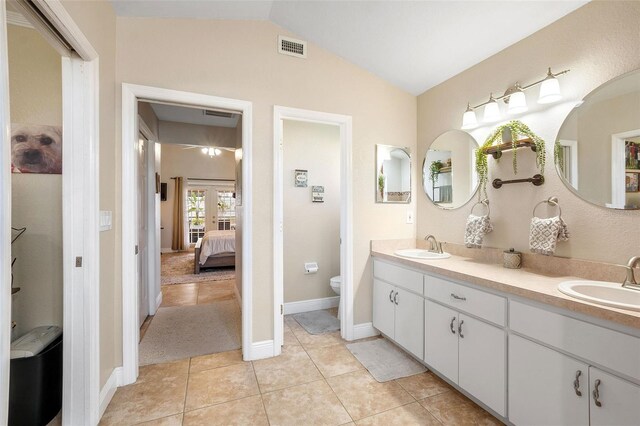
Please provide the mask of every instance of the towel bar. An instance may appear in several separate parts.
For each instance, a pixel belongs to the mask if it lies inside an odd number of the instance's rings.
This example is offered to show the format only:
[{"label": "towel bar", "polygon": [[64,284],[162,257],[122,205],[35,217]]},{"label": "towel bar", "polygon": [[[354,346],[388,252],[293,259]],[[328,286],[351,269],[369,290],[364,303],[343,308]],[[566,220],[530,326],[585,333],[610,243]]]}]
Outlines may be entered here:
[{"label": "towel bar", "polygon": [[505,180],[499,179],[493,179],[492,186],[497,189],[501,188],[502,185],[515,183],[531,183],[536,186],[540,186],[540,185],[544,184],[544,176],[540,175],[541,174],[537,174],[532,177],[524,179]]}]

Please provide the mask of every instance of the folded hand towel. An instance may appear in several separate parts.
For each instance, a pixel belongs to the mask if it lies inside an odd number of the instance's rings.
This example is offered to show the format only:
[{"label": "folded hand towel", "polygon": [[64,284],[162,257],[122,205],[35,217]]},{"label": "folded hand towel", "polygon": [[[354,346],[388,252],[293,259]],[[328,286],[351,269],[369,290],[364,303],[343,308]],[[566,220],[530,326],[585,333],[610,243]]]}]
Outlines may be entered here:
[{"label": "folded hand towel", "polygon": [[531,252],[547,255],[554,255],[557,241],[565,241],[569,239],[569,233],[566,225],[560,216],[550,218],[542,219],[535,217],[532,218],[530,229],[529,245]]},{"label": "folded hand towel", "polygon": [[493,229],[488,215],[478,216],[471,214],[467,217],[465,232],[465,239],[464,239],[466,247],[471,248],[481,248],[484,235],[492,231]]}]

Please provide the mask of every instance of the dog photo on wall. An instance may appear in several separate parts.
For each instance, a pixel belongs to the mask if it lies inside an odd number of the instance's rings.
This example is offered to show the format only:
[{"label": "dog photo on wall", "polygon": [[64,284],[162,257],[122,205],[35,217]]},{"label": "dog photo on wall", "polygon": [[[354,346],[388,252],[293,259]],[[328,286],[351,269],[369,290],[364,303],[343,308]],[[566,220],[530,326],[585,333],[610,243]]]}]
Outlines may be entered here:
[{"label": "dog photo on wall", "polygon": [[21,124],[12,123],[11,135],[12,173],[19,173],[52,174],[62,174],[62,130],[60,126]]}]

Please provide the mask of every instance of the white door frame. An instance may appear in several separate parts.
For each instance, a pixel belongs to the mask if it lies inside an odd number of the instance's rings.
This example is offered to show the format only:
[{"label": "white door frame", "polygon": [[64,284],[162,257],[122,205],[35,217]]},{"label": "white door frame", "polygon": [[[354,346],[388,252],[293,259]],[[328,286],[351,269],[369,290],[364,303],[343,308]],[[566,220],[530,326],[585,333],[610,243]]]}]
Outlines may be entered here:
[{"label": "white door frame", "polygon": [[612,188],[611,199],[611,203],[606,206],[620,209],[624,209],[626,203],[625,178],[625,152],[624,145],[626,137],[627,138],[640,136],[640,129],[636,129],[611,135],[611,182]]},{"label": "white door frame", "polygon": [[[63,120],[64,147],[63,152],[64,173],[62,179],[63,215],[63,384],[62,421],[64,425],[97,424],[99,417],[99,341],[99,182],[99,77],[98,55],[59,0],[33,0],[41,13],[51,22],[78,54],[62,58]],[[10,118],[9,114],[6,17],[5,3],[0,4],[0,64],[0,93],[5,94],[0,103],[0,177],[0,197],[2,208],[0,212],[0,261],[2,265],[0,276],[0,327],[3,331],[0,343],[0,424],[6,424],[8,415],[9,355],[11,310],[10,281],[10,259],[11,185]],[[81,258],[81,267],[76,267],[77,258]]]},{"label": "white door frame", "polygon": [[283,172],[283,133],[282,120],[291,120],[325,124],[338,126],[340,130],[341,152],[341,169],[340,236],[341,240],[340,259],[342,281],[341,286],[341,335],[346,340],[354,340],[353,295],[353,226],[352,163],[352,117],[343,115],[279,106],[274,106],[274,136],[273,143],[274,165],[274,220],[273,224],[274,248],[274,312],[274,355],[280,354],[283,341],[283,287],[284,283],[283,272],[284,265],[283,226],[284,217],[283,188],[284,181]]},{"label": "white door frame", "polygon": [[252,348],[252,186],[251,144],[252,140],[252,103],[247,101],[154,87],[123,83],[122,88],[122,276],[123,365],[122,385],[134,383],[138,375],[138,345],[139,339],[136,273],[136,259],[134,249],[136,242],[135,205],[135,145],[133,141],[137,141],[138,129],[137,121],[138,113],[137,104],[139,100],[165,102],[197,107],[225,109],[242,112],[242,147],[243,159],[242,182],[243,210],[242,261],[242,347],[244,360],[254,359]]}]

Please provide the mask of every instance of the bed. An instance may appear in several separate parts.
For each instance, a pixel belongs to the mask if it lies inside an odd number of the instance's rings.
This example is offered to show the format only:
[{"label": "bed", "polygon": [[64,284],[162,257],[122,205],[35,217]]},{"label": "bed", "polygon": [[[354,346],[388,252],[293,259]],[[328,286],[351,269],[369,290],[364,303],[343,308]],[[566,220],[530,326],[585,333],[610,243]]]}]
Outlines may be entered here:
[{"label": "bed", "polygon": [[199,238],[195,246],[194,267],[194,273],[199,275],[201,268],[222,267],[235,266],[235,230],[216,231],[206,232],[203,238]]}]

